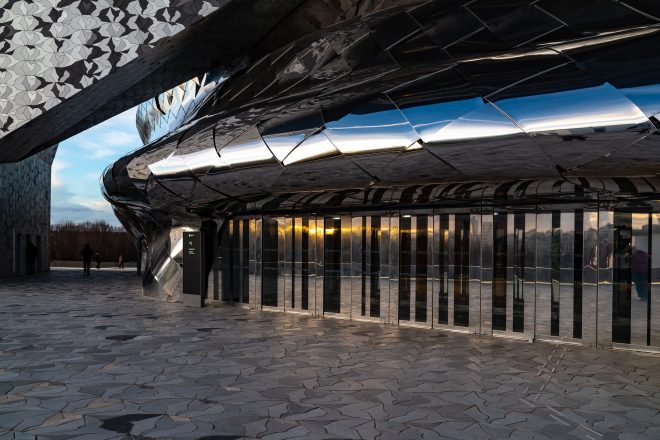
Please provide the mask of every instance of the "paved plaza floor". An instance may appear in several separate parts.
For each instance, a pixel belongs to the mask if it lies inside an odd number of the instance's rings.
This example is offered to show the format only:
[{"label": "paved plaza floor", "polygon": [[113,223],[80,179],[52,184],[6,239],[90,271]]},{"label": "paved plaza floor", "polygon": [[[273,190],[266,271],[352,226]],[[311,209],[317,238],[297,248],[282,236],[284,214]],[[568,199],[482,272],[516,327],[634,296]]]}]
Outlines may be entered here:
[{"label": "paved plaza floor", "polygon": [[442,438],[465,439],[507,438],[610,439],[660,439],[660,357],[654,355],[503,339],[270,312],[261,312],[230,305],[214,308],[194,309],[141,297],[138,278],[133,271],[100,270],[85,278],[78,270],[53,270],[49,275],[0,281],[0,439],[24,438],[137,439],[330,438],[429,439]]}]

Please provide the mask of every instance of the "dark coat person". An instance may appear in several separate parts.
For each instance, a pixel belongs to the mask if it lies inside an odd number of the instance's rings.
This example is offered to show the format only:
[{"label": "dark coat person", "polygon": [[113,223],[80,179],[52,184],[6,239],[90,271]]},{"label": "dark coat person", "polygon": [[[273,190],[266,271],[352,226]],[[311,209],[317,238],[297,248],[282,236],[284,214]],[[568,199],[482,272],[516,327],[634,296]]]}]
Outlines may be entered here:
[{"label": "dark coat person", "polygon": [[26,249],[27,271],[30,275],[31,274],[35,273],[36,260],[38,252],[37,247],[33,244],[31,240],[28,240],[26,244]]},{"label": "dark coat person", "polygon": [[101,267],[102,260],[101,257],[99,253],[96,253],[96,261],[97,265],[96,268],[98,269],[102,268]]},{"label": "dark coat person", "polygon": [[90,272],[91,260],[94,253],[89,244],[90,243],[86,243],[82,251],[81,250],[81,254],[83,258],[83,262],[84,274],[90,274]]}]

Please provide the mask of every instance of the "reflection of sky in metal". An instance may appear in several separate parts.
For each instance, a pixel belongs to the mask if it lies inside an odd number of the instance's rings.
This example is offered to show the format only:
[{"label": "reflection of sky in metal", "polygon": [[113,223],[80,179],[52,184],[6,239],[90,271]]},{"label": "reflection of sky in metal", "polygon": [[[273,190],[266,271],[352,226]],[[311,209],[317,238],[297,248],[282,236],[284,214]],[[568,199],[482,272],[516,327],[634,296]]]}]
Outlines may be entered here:
[{"label": "reflection of sky in metal", "polygon": [[566,131],[595,127],[620,127],[648,123],[648,120],[642,111],[610,84],[605,83],[601,86],[518,98],[504,99],[494,103],[515,121],[526,133]]},{"label": "reflection of sky in metal", "polygon": [[295,132],[287,134],[263,136],[263,138],[268,147],[276,157],[278,161],[282,162],[293,149],[305,139],[305,133],[301,132],[296,133]]},{"label": "reflection of sky in metal", "polygon": [[319,133],[309,137],[288,155],[283,162],[284,166],[288,165],[334,155],[338,153],[336,148],[329,140],[324,133]]},{"label": "reflection of sky in metal", "polygon": [[327,123],[325,133],[330,140],[342,154],[355,154],[365,152],[370,152],[387,149],[404,149],[414,143],[419,137],[412,127],[399,110],[395,109],[365,114],[350,114],[336,121]]},{"label": "reflection of sky in metal", "polygon": [[221,168],[226,165],[218,156],[214,148],[207,148],[199,151],[181,156],[185,162],[189,170],[193,172],[205,169],[212,167],[217,168]]},{"label": "reflection of sky in metal", "polygon": [[[285,165],[309,161],[338,154],[354,155],[389,150],[402,151],[423,148],[418,142],[437,143],[500,137],[524,133],[584,133],[586,129],[599,129],[603,131],[614,131],[649,122],[645,114],[654,114],[660,107],[660,85],[619,90],[606,83],[601,86],[522,97],[503,99],[492,103],[476,98],[408,107],[401,110],[397,108],[369,113],[354,112],[327,123],[324,130],[306,138],[303,131],[261,137],[256,130],[249,130],[221,149],[219,155],[213,147],[181,156],[174,155],[150,165],[150,169],[156,176],[173,175],[189,171],[193,172],[211,168],[219,169],[274,163],[275,159]],[[632,101],[639,103],[646,111],[641,110]]]},{"label": "reflection of sky in metal", "polygon": [[237,143],[225,146],[220,152],[221,159],[231,167],[248,164],[256,164],[271,160],[273,157],[269,149],[260,137]]},{"label": "reflection of sky in metal", "polygon": [[166,175],[173,175],[188,171],[188,168],[184,159],[180,156],[174,156],[173,154],[166,158],[154,163],[149,165],[149,168],[153,174],[157,176]]},{"label": "reflection of sky in metal", "polygon": [[402,108],[401,111],[410,122],[419,135],[424,142],[431,142],[437,138],[437,133],[445,126],[483,103],[481,98],[468,99]]},{"label": "reflection of sky in metal", "polygon": [[660,111],[660,85],[624,89],[620,91],[606,82],[602,86],[522,97],[504,99],[491,103],[475,98],[406,107],[400,110],[396,108],[368,113],[356,111],[327,123],[323,131],[307,137],[303,131],[261,137],[255,130],[248,131],[221,149],[219,155],[213,147],[184,155],[173,155],[148,166],[155,176],[175,175],[180,173],[205,171],[211,168],[223,169],[279,162],[285,165],[309,161],[338,154],[354,155],[389,150],[401,151],[424,148],[417,140],[427,143],[437,143],[500,137],[524,133],[584,133],[587,128],[614,131],[649,122],[647,116]]},{"label": "reflection of sky in metal", "polygon": [[431,142],[454,141],[482,138],[486,138],[503,136],[521,133],[521,129],[499,111],[491,105],[481,103],[476,109],[460,117],[437,132],[432,138]]},{"label": "reflection of sky in metal", "polygon": [[637,105],[648,118],[660,112],[660,84],[656,84],[652,85],[637,87],[620,89],[621,94],[622,93]]}]

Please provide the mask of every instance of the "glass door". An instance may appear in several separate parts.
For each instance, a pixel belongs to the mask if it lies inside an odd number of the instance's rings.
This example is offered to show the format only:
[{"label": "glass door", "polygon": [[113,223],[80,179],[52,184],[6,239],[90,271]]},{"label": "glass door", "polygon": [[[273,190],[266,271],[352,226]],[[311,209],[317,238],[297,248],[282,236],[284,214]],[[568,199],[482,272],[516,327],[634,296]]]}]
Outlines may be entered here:
[{"label": "glass door", "polygon": [[310,297],[310,217],[294,217],[291,221],[290,230],[287,234],[287,264],[285,277],[289,278],[287,285],[291,286],[288,289],[289,300],[287,306],[287,311],[305,312],[309,311]]},{"label": "glass door", "polygon": [[382,242],[388,237],[383,235],[382,224],[387,223],[387,219],[383,220],[378,214],[353,217],[352,222],[352,306],[351,315],[352,319],[381,320],[381,303],[385,284],[381,278],[383,274],[381,261],[382,257],[381,248],[388,245]]},{"label": "glass door", "polygon": [[495,331],[507,331],[507,296],[508,274],[509,265],[507,259],[509,255],[508,249],[507,228],[507,214],[504,212],[495,212],[493,218],[493,267],[492,308],[492,329]]},{"label": "glass door", "polygon": [[399,260],[399,284],[398,317],[399,323],[405,323],[426,326],[431,326],[433,322],[432,292],[433,277],[433,235],[434,217],[425,213],[408,214],[404,213],[400,217]]},{"label": "glass door", "polygon": [[[429,279],[433,282],[427,284],[427,292],[432,291],[427,300],[427,320],[432,320],[433,326],[441,328],[460,328],[466,330],[472,324],[472,331],[479,332],[481,250],[481,214],[460,213],[437,211],[433,218],[429,217],[427,235],[432,246],[428,253],[431,257],[425,259],[430,265],[425,273],[420,273],[420,279]],[[421,261],[426,257],[420,254]],[[472,302],[473,309],[469,310]]]},{"label": "glass door", "polygon": [[251,282],[250,271],[250,219],[235,218],[231,219],[226,222],[226,227],[222,229],[220,239],[220,248],[221,262],[220,266],[221,274],[222,300],[249,304],[250,282]]},{"label": "glass door", "polygon": [[342,230],[340,217],[326,217],[324,221],[324,269],[323,298],[323,313],[341,313],[341,258]]},{"label": "glass door", "polygon": [[263,307],[276,307],[281,306],[279,299],[278,291],[279,279],[278,281],[279,266],[278,249],[279,245],[278,224],[277,219],[273,218],[264,217],[262,223],[262,276],[261,280],[262,288],[262,300],[261,302]]},{"label": "glass door", "polygon": [[433,253],[435,260],[433,271],[434,271],[434,286],[433,290],[435,297],[435,324],[444,325],[449,325],[449,261],[450,257],[449,250],[450,239],[449,214],[438,214],[434,216],[434,237],[433,241],[434,245]]},{"label": "glass door", "polygon": [[527,238],[533,240],[533,235],[527,237],[526,219],[534,219],[523,212],[514,212],[496,211],[493,216],[493,268],[492,297],[492,330],[497,331],[519,333],[525,333],[525,291],[530,289],[526,287],[526,278],[530,276],[526,271],[526,266],[528,247],[526,243]]},{"label": "glass door", "polygon": [[631,280],[632,270],[632,214],[623,212],[614,212],[614,221],[613,262],[613,292],[612,315],[612,342],[623,343],[631,343]]},{"label": "glass door", "polygon": [[453,291],[454,303],[454,326],[467,327],[470,325],[469,318],[469,271],[470,261],[469,257],[470,237],[470,214],[455,214],[454,259],[454,287]]}]

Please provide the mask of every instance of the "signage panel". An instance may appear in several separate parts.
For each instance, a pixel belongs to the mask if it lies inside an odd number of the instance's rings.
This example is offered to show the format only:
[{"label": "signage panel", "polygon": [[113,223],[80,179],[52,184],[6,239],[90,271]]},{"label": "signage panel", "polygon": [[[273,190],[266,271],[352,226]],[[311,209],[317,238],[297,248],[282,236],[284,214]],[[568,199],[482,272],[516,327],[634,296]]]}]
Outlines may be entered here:
[{"label": "signage panel", "polygon": [[197,307],[202,307],[205,290],[204,274],[204,233],[200,231],[194,231],[192,232],[184,232],[183,239],[183,297],[185,305]]}]

